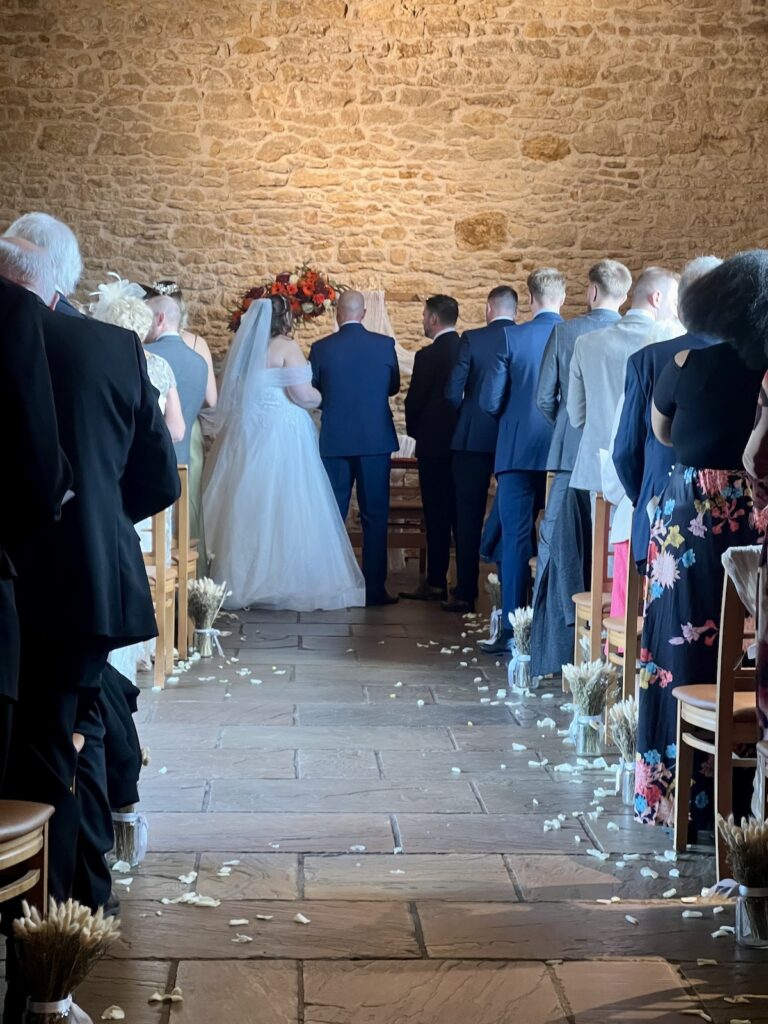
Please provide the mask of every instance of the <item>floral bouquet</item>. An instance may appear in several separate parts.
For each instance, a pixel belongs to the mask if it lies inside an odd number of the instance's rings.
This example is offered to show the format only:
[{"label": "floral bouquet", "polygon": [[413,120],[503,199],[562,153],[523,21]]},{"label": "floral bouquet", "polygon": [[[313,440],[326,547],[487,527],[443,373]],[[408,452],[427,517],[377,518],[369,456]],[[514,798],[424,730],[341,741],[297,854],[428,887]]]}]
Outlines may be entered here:
[{"label": "floral bouquet", "polygon": [[622,802],[627,806],[632,806],[634,802],[635,780],[635,759],[637,743],[638,721],[638,704],[631,694],[629,697],[612,705],[609,710],[610,738],[620,754],[621,760],[617,776],[617,792],[621,792]]},{"label": "floral bouquet", "polygon": [[72,1001],[72,994],[120,934],[120,921],[114,918],[105,917],[101,908],[94,914],[86,907],[72,900],[62,904],[50,899],[48,916],[44,919],[36,908],[30,908],[25,900],[22,904],[23,916],[12,923],[20,965],[29,996],[26,1018],[27,1024],[77,1023],[91,1020]]},{"label": "floral bouquet", "polygon": [[253,287],[242,296],[237,306],[230,316],[229,323],[230,330],[237,331],[242,317],[253,301],[270,297],[274,295],[284,295],[288,300],[295,322],[299,324],[306,323],[322,315],[335,306],[340,292],[344,290],[343,286],[334,283],[325,275],[305,264],[293,272],[282,272],[263,284]]},{"label": "floral bouquet", "polygon": [[195,647],[201,657],[212,657],[214,642],[220,654],[222,653],[218,638],[220,632],[213,626],[229,593],[226,588],[226,583],[218,584],[208,577],[190,580],[188,586],[189,599],[188,604],[189,613],[195,624]]},{"label": "floral bouquet", "polygon": [[612,702],[618,694],[617,668],[599,659],[593,662],[586,662],[579,666],[568,664],[562,666],[562,673],[570,688],[575,709],[576,743],[577,754],[583,756],[596,756],[602,753],[602,744],[604,733],[602,721],[607,703]]},{"label": "floral bouquet", "polygon": [[509,623],[512,628],[515,647],[514,655],[508,666],[508,684],[513,692],[513,699],[520,700],[522,695],[538,686],[538,680],[533,681],[530,673],[531,653],[531,633],[533,612],[531,607],[520,607],[509,613]]},{"label": "floral bouquet", "polygon": [[499,578],[496,573],[489,573],[487,577],[486,586],[486,591],[490,599],[492,607],[489,625],[489,640],[492,642],[498,639],[501,629],[502,606],[501,595],[501,588]]}]

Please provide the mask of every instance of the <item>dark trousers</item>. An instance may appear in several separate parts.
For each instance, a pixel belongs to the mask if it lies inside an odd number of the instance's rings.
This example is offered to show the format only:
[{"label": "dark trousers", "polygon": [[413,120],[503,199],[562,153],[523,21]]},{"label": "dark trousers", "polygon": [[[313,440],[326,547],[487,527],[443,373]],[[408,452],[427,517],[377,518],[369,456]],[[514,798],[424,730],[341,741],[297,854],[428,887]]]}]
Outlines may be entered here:
[{"label": "dark trousers", "polygon": [[442,457],[418,456],[419,480],[427,539],[427,581],[430,586],[446,589],[447,575],[449,565],[451,537],[456,525],[455,499],[451,455]]},{"label": "dark trousers", "polygon": [[539,510],[544,506],[546,483],[546,471],[536,471],[515,470],[498,474],[498,489],[499,511],[502,528],[502,579],[503,629],[509,630],[509,613],[520,607],[526,607],[530,580],[529,562],[535,551],[535,520]]},{"label": "dark trousers", "polygon": [[366,584],[366,598],[374,601],[382,597],[385,591],[387,571],[387,543],[390,491],[390,476],[391,456],[387,454],[361,456],[323,457],[323,462],[338,504],[342,518],[346,521],[353,485],[356,490],[361,519],[363,538],[362,569]]},{"label": "dark trousers", "polygon": [[455,451],[452,456],[452,463],[456,504],[456,559],[457,575],[456,598],[473,603],[478,594],[479,552],[489,488],[494,466],[494,453]]},{"label": "dark trousers", "polygon": [[554,526],[563,508],[571,477],[571,471],[558,471],[554,474],[539,533],[537,556],[537,571],[534,589],[534,604],[539,585],[550,558],[550,547]]},{"label": "dark trousers", "polygon": [[113,825],[107,790],[107,776],[105,752],[105,729],[102,717],[102,697],[92,700],[87,691],[79,703],[81,708],[75,730],[84,736],[85,742],[77,761],[75,793],[80,811],[80,825],[72,890],[74,898],[94,909],[105,904],[111,895],[111,874],[104,857],[112,848],[114,841]]},{"label": "dark trousers", "polygon": [[107,657],[105,648],[95,640],[70,638],[53,639],[49,636],[26,636],[22,631],[22,652],[18,701],[14,717],[10,758],[2,795],[11,799],[30,800],[52,805],[55,812],[49,823],[49,892],[56,900],[65,900],[72,895],[81,823],[80,805],[71,788],[76,777],[77,757],[73,744],[73,733],[98,695],[98,681]]},{"label": "dark trousers", "polygon": [[18,679],[20,650],[18,621],[15,604],[13,583],[10,579],[0,578],[0,791],[1,793],[10,751],[10,740]]}]

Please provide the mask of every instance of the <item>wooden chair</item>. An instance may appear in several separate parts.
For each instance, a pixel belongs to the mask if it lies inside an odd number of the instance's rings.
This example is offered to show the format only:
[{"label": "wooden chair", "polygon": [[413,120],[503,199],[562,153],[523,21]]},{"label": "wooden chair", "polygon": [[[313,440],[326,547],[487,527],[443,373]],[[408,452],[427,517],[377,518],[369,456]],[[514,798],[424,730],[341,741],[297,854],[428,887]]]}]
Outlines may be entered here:
[{"label": "wooden chair", "polygon": [[[636,696],[637,678],[637,662],[639,655],[643,621],[643,578],[638,571],[630,549],[627,569],[626,592],[627,599],[624,617],[606,617],[603,621],[603,626],[606,633],[607,660],[621,669],[622,677],[622,697]],[[626,652],[630,652],[630,656],[626,657]]]},{"label": "wooden chair", "polygon": [[[694,749],[713,755],[715,763],[715,812],[727,817],[732,811],[733,770],[735,766],[748,767],[755,760],[735,758],[734,750],[737,746],[754,744],[757,739],[757,726],[754,667],[742,668],[744,653],[744,630],[747,613],[730,578],[725,574],[718,651],[717,679],[715,683],[680,686],[672,691],[677,703],[677,731],[676,800],[674,839],[675,849],[682,853],[687,847],[689,809],[692,780]],[[721,879],[725,866],[725,846],[718,832],[716,856],[717,879]]]},{"label": "wooden chair", "polygon": [[190,537],[189,471],[187,465],[180,465],[178,469],[181,488],[180,496],[174,508],[174,535],[172,539],[171,558],[172,565],[176,568],[178,582],[177,603],[177,647],[180,658],[185,659],[189,656],[189,630],[188,589],[189,581],[197,577],[198,551],[198,540]]},{"label": "wooden chair", "polygon": [[768,739],[758,743],[757,748],[757,775],[758,797],[758,804],[762,811],[764,819],[768,819]]},{"label": "wooden chair", "polygon": [[[389,549],[416,549],[419,553],[419,569],[421,576],[426,576],[426,531],[423,510],[418,482],[409,483],[405,474],[409,471],[414,473],[418,470],[416,458],[396,456],[391,459],[390,471],[399,470],[405,471],[402,480],[391,487],[390,494],[388,545]],[[354,549],[361,550],[363,537],[361,528],[351,527],[349,531],[350,541]]]},{"label": "wooden chair", "polygon": [[155,686],[162,688],[165,682],[165,677],[173,672],[175,594],[177,583],[177,568],[167,562],[167,521],[166,512],[162,511],[152,517],[152,551],[144,553],[144,560],[155,610],[158,632],[156,642],[153,681]]},{"label": "wooden chair", "polygon": [[[589,643],[589,660],[595,661],[602,656],[601,627],[604,616],[610,605],[610,579],[608,575],[608,566],[610,514],[610,505],[601,494],[596,494],[593,519],[591,573],[591,591],[572,595],[575,609],[574,664],[579,665],[585,660],[581,643],[585,637]],[[563,690],[567,690],[567,685],[563,679]]]},{"label": "wooden chair", "polygon": [[30,802],[10,800],[0,800],[0,904],[22,896],[42,914],[47,911],[48,895],[48,822],[54,811],[51,805]]}]

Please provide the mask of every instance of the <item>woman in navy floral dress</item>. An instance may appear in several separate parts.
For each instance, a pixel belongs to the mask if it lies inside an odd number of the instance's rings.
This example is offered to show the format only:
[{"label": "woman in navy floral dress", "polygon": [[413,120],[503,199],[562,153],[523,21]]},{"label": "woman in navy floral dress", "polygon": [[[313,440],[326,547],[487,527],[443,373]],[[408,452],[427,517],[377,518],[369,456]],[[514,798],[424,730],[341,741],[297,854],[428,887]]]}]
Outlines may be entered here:
[{"label": "woman in navy floral dress", "polygon": [[[653,427],[658,440],[674,446],[678,460],[659,502],[651,528],[645,617],[642,635],[635,815],[641,823],[673,825],[677,704],[671,693],[677,686],[715,681],[724,572],[720,557],[728,547],[755,544],[761,531],[750,480],[742,466],[742,454],[754,422],[754,408],[768,361],[764,347],[766,336],[755,321],[757,307],[768,295],[768,252],[755,251],[738,255],[691,284],[682,298],[683,318],[690,331],[719,337],[724,344],[679,353],[660,374],[653,399]],[[692,796],[694,828],[712,824],[710,761],[697,758]]]}]

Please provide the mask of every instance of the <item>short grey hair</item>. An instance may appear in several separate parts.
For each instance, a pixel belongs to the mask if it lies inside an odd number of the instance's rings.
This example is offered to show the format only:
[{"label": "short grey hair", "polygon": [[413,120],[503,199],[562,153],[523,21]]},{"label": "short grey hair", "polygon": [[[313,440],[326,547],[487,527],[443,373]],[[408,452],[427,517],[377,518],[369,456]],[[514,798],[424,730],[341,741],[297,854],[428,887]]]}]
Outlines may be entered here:
[{"label": "short grey hair", "polygon": [[14,243],[11,238],[0,238],[0,274],[9,280],[28,289],[38,295],[46,304],[50,304],[56,291],[53,265],[49,252],[41,248],[35,249],[24,248]]},{"label": "short grey hair", "polygon": [[18,217],[4,234],[24,239],[44,248],[50,253],[54,270],[55,288],[65,296],[71,295],[75,290],[83,270],[83,264],[77,239],[72,229],[61,221],[48,214],[41,212],[31,212]]},{"label": "short grey hair", "polygon": [[683,295],[687,289],[692,283],[722,264],[723,260],[716,256],[710,255],[696,257],[689,261],[684,267],[680,276],[679,291],[679,301],[682,302]]}]

